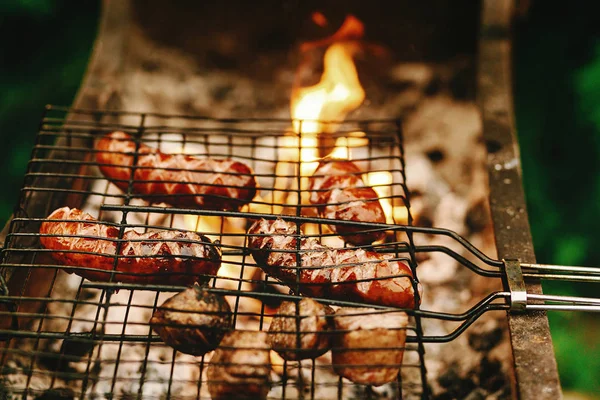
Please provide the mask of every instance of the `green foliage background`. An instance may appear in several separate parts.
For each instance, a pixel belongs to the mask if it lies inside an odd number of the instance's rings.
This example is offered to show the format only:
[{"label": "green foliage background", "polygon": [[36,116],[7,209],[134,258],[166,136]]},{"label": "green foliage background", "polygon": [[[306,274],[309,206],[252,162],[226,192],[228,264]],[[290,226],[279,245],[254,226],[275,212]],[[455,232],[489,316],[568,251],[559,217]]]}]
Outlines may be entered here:
[{"label": "green foliage background", "polygon": [[[530,219],[538,262],[574,265],[600,265],[600,236],[598,225],[600,214],[600,26],[594,2],[576,1],[574,6],[552,1],[536,1],[527,16],[517,22],[515,32],[515,106]],[[3,226],[15,205],[37,129],[38,119],[45,104],[70,104],[83,76],[96,32],[99,13],[99,1],[78,2],[62,0],[2,0],[0,4],[0,37],[4,38],[0,51],[0,161],[3,189],[0,193],[0,222]],[[550,320],[563,388],[600,394],[600,322],[596,316],[574,313],[551,313]],[[600,292],[591,285],[545,284],[545,290],[559,293],[598,296]]]}]

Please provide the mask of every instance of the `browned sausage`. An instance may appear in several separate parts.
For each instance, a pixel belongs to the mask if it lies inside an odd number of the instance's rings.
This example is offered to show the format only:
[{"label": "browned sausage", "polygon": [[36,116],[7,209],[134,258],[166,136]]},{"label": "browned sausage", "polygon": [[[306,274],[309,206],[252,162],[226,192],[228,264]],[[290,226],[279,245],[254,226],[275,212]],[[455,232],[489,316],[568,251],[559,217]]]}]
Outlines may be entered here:
[{"label": "browned sausage", "polygon": [[267,333],[259,331],[229,331],[225,336],[211,358],[207,371],[208,385],[208,390],[212,399],[266,399],[269,392],[271,383],[270,374],[271,370],[270,349],[267,343]]},{"label": "browned sausage", "polygon": [[[312,204],[316,205],[321,217],[337,220],[377,223],[386,223],[386,218],[376,192],[370,187],[366,187],[360,176],[362,172],[353,162],[346,160],[328,160],[320,162],[313,176],[309,180],[310,200]],[[331,229],[341,235],[344,240],[355,245],[366,245],[383,238],[386,233],[382,231],[364,232],[370,229],[354,225],[339,225],[331,224]]]},{"label": "browned sausage", "polygon": [[[201,159],[182,154],[165,154],[156,149],[140,144],[133,174],[132,191],[138,196],[153,203],[164,202],[173,206],[217,210],[237,210],[252,200],[256,193],[256,181],[249,166],[237,161],[205,158]],[[131,136],[123,132],[112,132],[99,140],[96,146],[96,159],[103,174],[123,191],[127,191],[132,174],[136,145]]]},{"label": "browned sausage", "polygon": [[332,363],[334,370],[340,375],[356,383],[378,386],[395,380],[399,372],[402,363],[406,339],[406,329],[408,325],[408,316],[402,312],[383,313],[371,308],[347,308],[343,307],[336,311],[334,318],[335,333],[333,334]]},{"label": "browned sausage", "polygon": [[273,349],[285,360],[299,360],[318,357],[328,351],[330,347],[330,339],[329,335],[330,325],[330,315],[334,313],[333,308],[306,297],[297,302],[283,301],[269,327],[269,341]]},{"label": "browned sausage", "polygon": [[[300,248],[301,262],[298,285],[301,293],[308,296],[400,307],[413,307],[415,303],[411,269],[402,262],[389,260],[379,253],[362,249],[335,249],[321,245],[315,238],[302,238]],[[267,273],[280,280],[292,289],[296,288],[298,266],[296,253],[297,245],[296,225],[280,219],[273,221],[260,219],[249,230],[249,247],[257,264]]]},{"label": "browned sausage", "polygon": [[[108,281],[114,269],[113,281],[117,282],[159,284],[179,284],[184,285],[206,281],[218,271],[221,263],[221,255],[207,237],[191,232],[162,230],[140,234],[132,230],[125,231],[120,247],[117,252],[119,229],[98,221],[90,215],[79,210],[64,207],[54,211],[40,226],[40,241],[45,248],[53,250],[52,257],[65,265],[90,269],[74,269],[75,273],[84,278],[95,281]],[[82,222],[68,222],[59,220],[76,220]],[[118,256],[115,269],[115,254]]]},{"label": "browned sausage", "polygon": [[150,321],[150,325],[166,344],[184,353],[200,356],[216,348],[223,338],[226,332],[232,328],[232,316],[231,309],[224,296],[220,294],[211,292],[199,286],[195,285],[169,298],[155,310]]}]

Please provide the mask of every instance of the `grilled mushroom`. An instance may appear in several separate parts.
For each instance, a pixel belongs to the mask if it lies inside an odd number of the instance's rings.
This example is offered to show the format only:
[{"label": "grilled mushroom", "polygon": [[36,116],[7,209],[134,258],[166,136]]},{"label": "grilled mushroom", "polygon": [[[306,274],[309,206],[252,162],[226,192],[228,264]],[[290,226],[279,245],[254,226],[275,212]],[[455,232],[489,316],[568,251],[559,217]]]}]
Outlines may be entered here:
[{"label": "grilled mushroom", "polygon": [[230,331],[225,337],[211,359],[207,372],[208,382],[208,389],[212,399],[266,399],[270,388],[270,372],[271,368],[269,347],[267,343],[267,333],[263,332],[237,331]]},{"label": "grilled mushroom", "polygon": [[332,341],[332,364],[336,373],[356,383],[378,386],[395,380],[402,363],[406,337],[406,329],[408,322],[408,316],[402,312],[383,313],[379,310],[368,308],[341,308],[335,312],[334,321],[335,330]]},{"label": "grilled mushroom", "polygon": [[282,302],[270,326],[268,339],[273,349],[283,358],[287,360],[299,360],[318,357],[328,351],[330,347],[330,339],[329,335],[330,323],[329,315],[334,313],[332,308],[309,298],[304,298],[298,302]]},{"label": "grilled mushroom", "polygon": [[210,292],[196,285],[179,293],[165,301],[154,313],[150,321],[152,327],[160,336],[165,343],[181,352],[198,356],[203,355],[217,347],[225,334],[232,326],[232,313],[229,305],[223,296]]}]

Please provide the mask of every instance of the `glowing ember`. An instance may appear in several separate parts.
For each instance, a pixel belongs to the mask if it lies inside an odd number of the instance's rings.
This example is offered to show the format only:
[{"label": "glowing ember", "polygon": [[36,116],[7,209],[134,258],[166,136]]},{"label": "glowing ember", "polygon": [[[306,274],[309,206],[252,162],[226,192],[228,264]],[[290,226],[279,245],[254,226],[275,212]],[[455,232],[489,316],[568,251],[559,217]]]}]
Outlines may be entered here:
[{"label": "glowing ember", "polygon": [[317,12],[312,13],[311,18],[313,22],[317,25],[321,27],[323,27],[327,26],[328,22],[326,18],[323,13],[317,11]]}]

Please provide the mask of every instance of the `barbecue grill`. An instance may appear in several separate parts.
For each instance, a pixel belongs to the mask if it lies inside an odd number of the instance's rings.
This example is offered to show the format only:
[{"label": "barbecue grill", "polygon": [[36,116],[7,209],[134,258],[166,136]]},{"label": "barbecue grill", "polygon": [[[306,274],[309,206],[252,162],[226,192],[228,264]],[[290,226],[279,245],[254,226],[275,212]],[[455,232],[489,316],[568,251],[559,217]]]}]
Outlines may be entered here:
[{"label": "barbecue grill", "polygon": [[[110,61],[113,51],[122,46],[132,4],[106,4],[99,42],[85,83],[73,109],[50,106],[44,112],[16,211],[7,229],[2,258],[2,339],[3,391],[26,399],[44,396],[127,398],[208,398],[210,355],[195,358],[178,352],[165,345],[148,324],[149,316],[165,298],[186,288],[182,286],[116,282],[117,270],[109,273],[105,282],[92,282],[67,273],[86,266],[65,266],[49,257],[50,250],[40,247],[40,225],[54,209],[65,206],[81,208],[100,220],[119,229],[118,243],[127,228],[143,232],[157,228],[198,231],[208,236],[224,256],[221,271],[208,282],[207,291],[227,296],[232,305],[235,330],[265,330],[279,303],[300,298],[300,287],[286,286],[262,272],[249,252],[247,230],[253,219],[282,217],[303,230],[302,238],[313,237],[338,248],[344,245],[305,201],[302,166],[304,122],[281,118],[222,118],[168,114],[160,111],[126,112],[116,90],[97,91],[98,86],[115,79],[121,67]],[[369,182],[392,211],[386,224],[351,222],[365,231],[384,230],[385,240],[368,248],[409,265],[414,276],[412,283],[419,304],[420,264],[424,257],[438,252],[459,265],[462,273],[483,277],[493,289],[457,311],[431,308],[426,285],[422,305],[403,310],[410,316],[402,369],[396,380],[379,388],[351,383],[332,372],[330,356],[299,362],[273,358],[271,398],[428,398],[434,396],[431,379],[438,372],[427,369],[428,344],[456,343],[472,325],[497,311],[508,311],[515,370],[513,396],[523,398],[555,398],[560,392],[546,318],[543,309],[598,309],[597,300],[541,295],[538,278],[585,280],[597,279],[598,269],[536,265],[531,249],[510,115],[507,29],[510,19],[510,2],[483,2],[479,58],[480,74],[478,92],[489,156],[491,212],[499,258],[490,257],[453,230],[416,224],[412,209],[414,192],[408,174],[403,117],[335,121],[336,130],[317,146],[330,151],[331,142],[339,143],[344,154],[369,174],[384,172],[391,178],[381,183]],[[198,157],[233,158],[251,165],[259,182],[259,196],[239,211],[228,211],[179,208],[140,199],[133,193],[134,167],[126,191],[119,190],[99,172],[93,143],[103,134],[120,130],[131,134],[138,145],[146,144],[170,153],[187,153]],[[334,306],[365,307],[363,303],[326,299],[318,300]],[[497,397],[508,397],[510,391],[501,384],[495,388]],[[376,313],[386,314],[391,307],[371,305]],[[492,365],[489,374],[503,375],[499,366]]]}]

